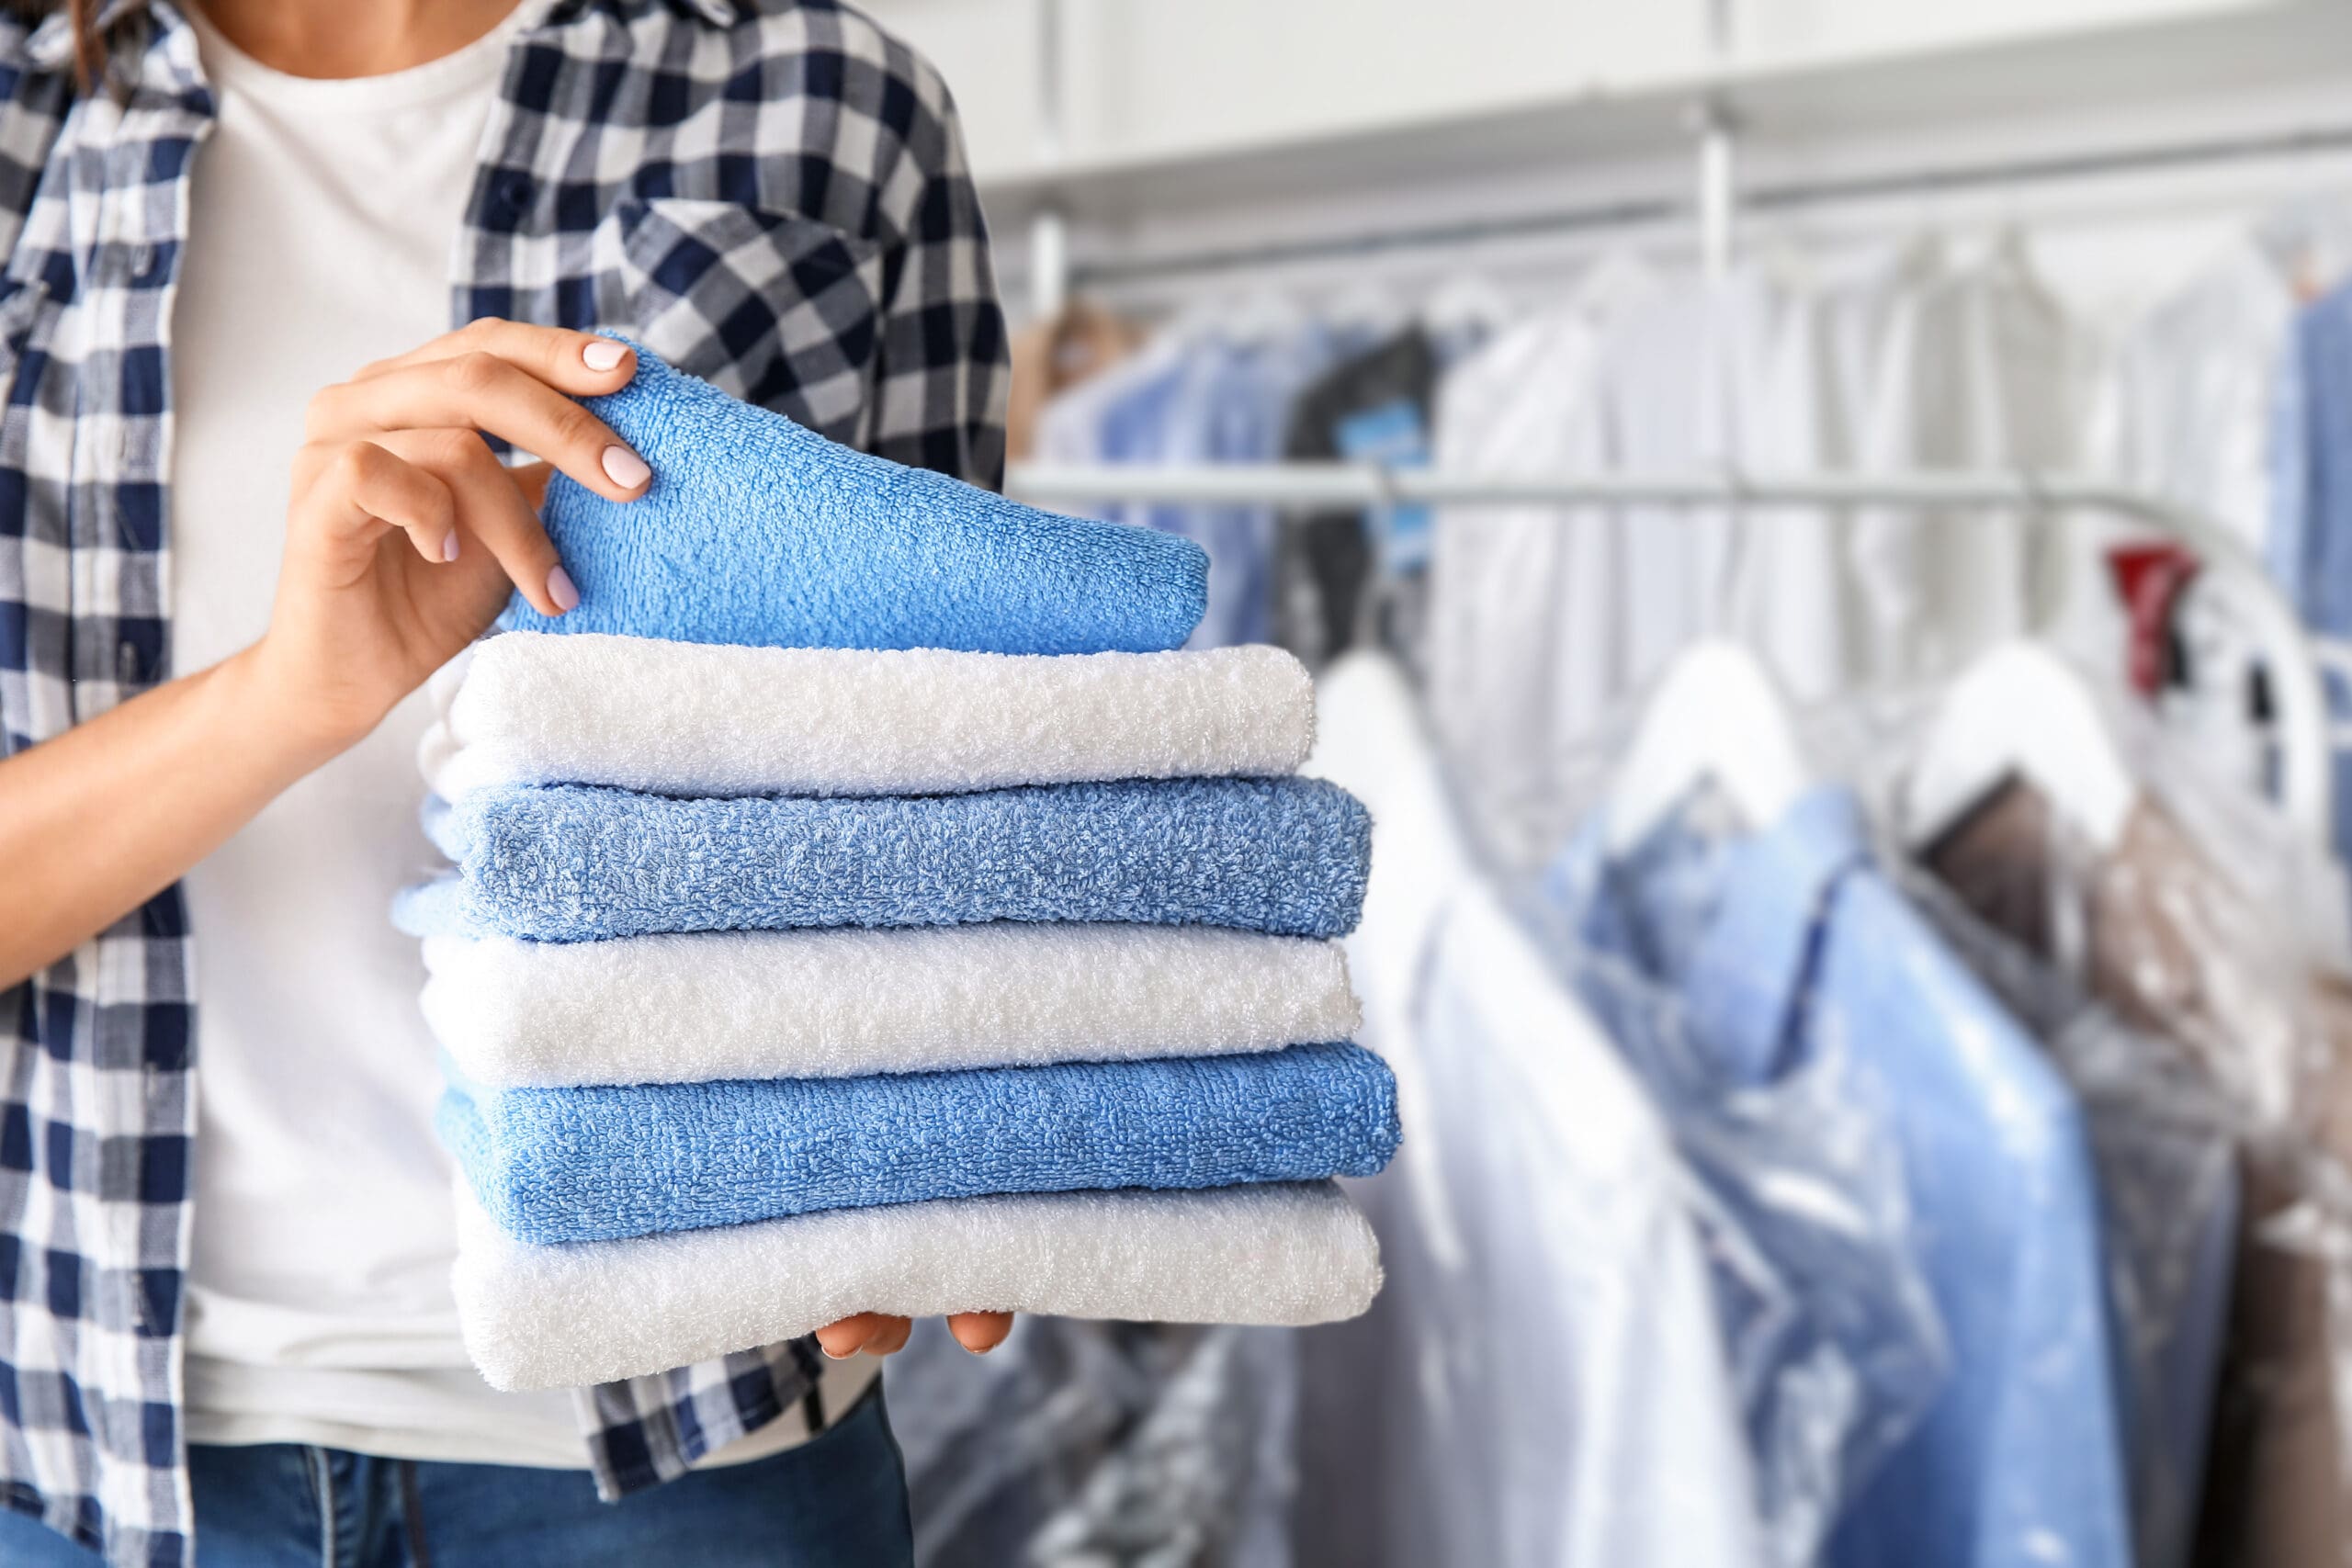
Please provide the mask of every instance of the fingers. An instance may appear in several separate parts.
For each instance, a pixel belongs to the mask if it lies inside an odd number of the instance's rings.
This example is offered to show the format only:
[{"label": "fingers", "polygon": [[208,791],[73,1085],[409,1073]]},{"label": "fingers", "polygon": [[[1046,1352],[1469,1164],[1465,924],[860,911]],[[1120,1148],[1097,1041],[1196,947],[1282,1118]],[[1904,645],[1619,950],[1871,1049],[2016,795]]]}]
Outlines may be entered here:
[{"label": "fingers", "polygon": [[947,1320],[950,1332],[966,1349],[976,1354],[984,1354],[999,1346],[1009,1336],[1013,1321],[1013,1314],[1007,1312],[984,1312],[953,1314]]},{"label": "fingers", "polygon": [[455,501],[458,522],[465,536],[488,551],[522,595],[543,615],[559,616],[577,605],[580,598],[522,485],[473,431],[462,429],[391,432],[379,437],[378,444],[438,477]]},{"label": "fingers", "polygon": [[490,433],[544,460],[607,499],[622,502],[639,497],[651,481],[650,468],[600,419],[537,375],[489,350],[472,349],[452,357],[415,362],[324,389],[311,401],[308,433],[313,441],[367,438],[392,431],[458,428]]},{"label": "fingers", "polygon": [[[876,1356],[892,1355],[906,1346],[911,1332],[910,1318],[866,1312],[818,1329],[815,1337],[828,1357],[843,1359],[861,1351]],[[956,1314],[947,1319],[951,1333],[965,1348],[976,1354],[984,1354],[999,1346],[1010,1333],[1013,1316],[1011,1313],[994,1312]]]},{"label": "fingers", "polygon": [[484,317],[402,355],[364,367],[353,380],[366,380],[400,368],[476,352],[492,355],[534,376],[549,386],[575,397],[599,396],[627,385],[636,371],[635,353],[623,344],[601,335]]},{"label": "fingers", "polygon": [[867,1312],[841,1320],[817,1331],[816,1336],[820,1348],[831,1359],[845,1359],[855,1354],[894,1324],[903,1326],[907,1320]]},{"label": "fingers", "polygon": [[910,1338],[912,1325],[910,1319],[903,1316],[890,1316],[884,1319],[884,1325],[863,1347],[865,1353],[877,1357],[887,1357],[903,1348]]},{"label": "fingers", "polygon": [[322,456],[319,474],[306,493],[302,512],[312,524],[311,541],[332,561],[356,574],[373,558],[376,544],[388,527],[401,529],[422,559],[438,564],[456,558],[458,547],[458,501],[444,479],[379,444],[361,440]]}]

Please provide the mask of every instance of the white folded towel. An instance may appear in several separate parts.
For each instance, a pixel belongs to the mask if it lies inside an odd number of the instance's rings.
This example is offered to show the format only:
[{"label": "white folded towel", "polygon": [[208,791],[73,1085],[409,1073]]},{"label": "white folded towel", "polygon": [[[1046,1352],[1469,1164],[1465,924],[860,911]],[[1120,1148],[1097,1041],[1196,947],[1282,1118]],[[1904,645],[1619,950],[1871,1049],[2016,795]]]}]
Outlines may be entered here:
[{"label": "white folded towel", "polygon": [[496,784],[580,783],[691,795],[940,794],[1040,783],[1293,773],[1312,745],[1313,703],[1309,675],[1292,655],[1270,647],[1049,657],[933,650],[805,649],[702,645],[597,634],[516,633],[492,637],[435,685],[447,705],[420,747],[419,762],[434,791],[446,798]]},{"label": "white folded towel", "polygon": [[580,943],[428,937],[423,1010],[430,1027],[467,1077],[490,1087],[684,1082],[735,1077],[831,1077],[1069,1061],[1216,1055],[1351,1039],[1361,1020],[1340,943],[1216,928],[1011,923],[880,931],[841,929],[669,934]]},{"label": "white folded towel", "polygon": [[1171,1192],[1123,1191],[989,1197],[820,1213],[775,1221],[607,1242],[537,1247],[511,1239],[461,1193],[454,1288],[465,1345],[488,1382],[507,1392],[575,1386],[635,1377],[803,1335],[867,1310],[914,1316],[982,1309],[1124,1320],[1301,1325],[1353,1317],[1367,1308],[1382,1280],[1374,1233],[1333,1183]]}]

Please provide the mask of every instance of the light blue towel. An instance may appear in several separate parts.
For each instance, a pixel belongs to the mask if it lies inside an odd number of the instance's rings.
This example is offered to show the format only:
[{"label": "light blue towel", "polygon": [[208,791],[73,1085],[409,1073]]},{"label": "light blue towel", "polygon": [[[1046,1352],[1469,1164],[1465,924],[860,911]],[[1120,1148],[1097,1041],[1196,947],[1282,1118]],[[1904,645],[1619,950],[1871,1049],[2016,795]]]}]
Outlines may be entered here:
[{"label": "light blue towel", "polygon": [[1183,645],[1205,610],[1207,558],[1198,545],[1140,528],[1040,512],[956,479],[860,453],[674,370],[636,344],[639,368],[628,388],[586,403],[651,465],[652,487],[634,502],[613,503],[559,473],[548,489],[542,517],[582,597],[572,613],[548,621],[516,595],[504,623],[521,630],[614,633],[700,643],[903,649],[920,648],[1030,654],[1169,650]]},{"label": "light blue towel", "polygon": [[1360,803],[1329,782],[1287,777],[1124,782],[1023,787],[939,797],[674,799],[583,785],[481,789],[427,813],[428,832],[458,866],[458,875],[402,895],[394,919],[413,935],[483,933],[564,942],[677,931],[832,926],[928,926],[1001,920],[1203,924],[1327,938],[1351,931],[1360,912],[1369,855],[1369,820]]},{"label": "light blue towel", "polygon": [[451,1084],[436,1123],[488,1213],[511,1235],[534,1244],[590,1241],[745,1223],[820,1210],[986,1195],[1129,1188],[1191,1189],[1376,1174],[1399,1142],[1393,1076],[1379,1057],[1355,1044],[1330,1043],[1244,1055],[1057,1065],[831,1079],[731,1080],[677,1085],[492,1090]]}]

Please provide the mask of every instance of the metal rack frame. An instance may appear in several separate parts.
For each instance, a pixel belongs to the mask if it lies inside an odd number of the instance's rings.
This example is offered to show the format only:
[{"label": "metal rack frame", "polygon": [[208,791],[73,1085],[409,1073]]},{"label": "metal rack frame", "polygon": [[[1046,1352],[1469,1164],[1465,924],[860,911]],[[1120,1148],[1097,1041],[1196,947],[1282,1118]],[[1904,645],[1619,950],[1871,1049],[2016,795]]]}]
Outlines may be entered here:
[{"label": "metal rack frame", "polygon": [[2280,734],[2279,794],[2288,817],[2321,845],[2332,839],[2334,801],[2331,738],[2320,650],[2260,564],[2232,533],[2205,516],[2158,497],[2092,477],[2022,470],[1748,474],[1731,468],[1692,473],[1496,475],[1345,462],[1158,467],[1147,465],[1017,465],[1008,477],[1007,492],[1041,505],[1121,502],[1377,509],[1399,504],[1710,507],[1753,508],[1766,520],[1773,507],[1842,505],[1996,508],[2040,517],[2098,513],[2132,519],[2188,547],[2232,582],[2265,658]]}]

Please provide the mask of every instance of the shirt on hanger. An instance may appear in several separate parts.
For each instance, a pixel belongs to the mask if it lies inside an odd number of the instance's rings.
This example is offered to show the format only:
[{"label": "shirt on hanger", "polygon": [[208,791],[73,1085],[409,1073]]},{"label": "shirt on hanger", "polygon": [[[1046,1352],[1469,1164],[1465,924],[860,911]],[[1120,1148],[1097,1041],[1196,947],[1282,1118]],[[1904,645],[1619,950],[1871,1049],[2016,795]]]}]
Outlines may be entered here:
[{"label": "shirt on hanger", "polygon": [[2270,446],[2274,376],[2298,307],[2290,280],[2278,261],[2253,234],[2234,240],[2193,282],[2132,323],[2105,373],[2090,440],[2097,468],[2120,480],[2191,507],[2227,527],[2253,551],[2263,550],[2272,513]]},{"label": "shirt on hanger", "polygon": [[1826,786],[1804,796],[1780,821],[1735,842],[1711,876],[1645,886],[1654,930],[1675,932],[1671,942],[1623,955],[1679,993],[1692,1032],[1729,1071],[1768,1077],[1836,1048],[1871,1083],[1902,1156],[1918,1258],[1947,1334],[1952,1372],[1924,1418],[1870,1480],[1836,1528],[1827,1561],[1843,1568],[1899,1562],[1935,1568],[2034,1568],[2056,1561],[2084,1568],[2122,1568],[2132,1561],[2114,1361],[2101,1276],[2097,1189],[2078,1107],[2034,1044],[1872,865],[1855,798]]},{"label": "shirt on hanger", "polygon": [[[1291,410],[1283,456],[1297,461],[1375,460],[1412,462],[1414,450],[1425,450],[1440,364],[1428,335],[1416,325],[1336,365],[1299,393]],[[1387,525],[1353,512],[1330,511],[1294,520],[1282,534],[1276,565],[1276,623],[1280,640],[1315,665],[1334,658],[1351,646],[1374,571],[1374,531]]]},{"label": "shirt on hanger", "polygon": [[1484,1568],[1743,1568],[1766,1562],[1752,1508],[1753,1485],[1679,1163],[1659,1121],[1612,1048],[1470,864],[1400,671],[1388,660],[1345,660],[1318,683],[1318,746],[1310,768],[1360,794],[1382,822],[1383,845],[1349,957],[1366,1006],[1362,1039],[1391,1062],[1412,1138],[1385,1178],[1355,1190],[1381,1235],[1388,1281],[1368,1316],[1306,1337],[1301,1551],[1304,1559],[1368,1564],[1478,1563]]},{"label": "shirt on hanger", "polygon": [[[1601,508],[1480,505],[1439,509],[1434,527],[1426,648],[1430,714],[1476,816],[1506,859],[1529,864],[1560,840],[1567,826],[1566,758],[1631,692],[1621,656],[1618,538],[1609,513]],[[1554,471],[1600,473],[1607,461],[1593,372],[1602,342],[1602,312],[1579,303],[1532,318],[1504,331],[1446,375],[1436,402],[1436,461],[1448,470],[1498,474]]]},{"label": "shirt on hanger", "polygon": [[[1156,460],[1169,464],[1263,463],[1280,459],[1289,410],[1300,388],[1329,364],[1328,335],[1309,324],[1255,339],[1209,335],[1191,350],[1181,376],[1161,412]],[[1206,612],[1189,646],[1212,647],[1268,641],[1272,636],[1275,560],[1281,527],[1273,507],[1254,504],[1154,506],[1142,514],[1148,525],[1192,538],[1209,551],[1211,565]]]},{"label": "shirt on hanger", "polygon": [[1698,912],[1712,908],[1734,840],[1696,825],[1714,797],[1700,796],[1622,857],[1611,856],[1600,813],[1590,818],[1555,864],[1526,912],[1538,938],[1666,1116],[1678,1147],[1707,1193],[1698,1222],[1758,1480],[1758,1505],[1775,1563],[1811,1568],[1845,1506],[1917,1425],[1952,1371],[1943,1327],[1916,1257],[1901,1162],[1849,1046],[1834,1041],[1802,1056],[1768,1062],[1718,1058],[1713,1039],[1691,1028],[1672,977],[1686,975],[1706,934]]},{"label": "shirt on hanger", "polygon": [[2083,1103],[2100,1184],[2111,1305],[2126,1359],[2127,1423],[2137,1560],[2143,1568],[2180,1568],[2193,1546],[2243,1212],[2237,1162],[2239,1123],[2191,1058],[2175,1042],[2128,1024],[2049,964],[1966,909],[1951,891],[1916,870],[1905,878],[1915,903],[1941,936],[2041,1043]]},{"label": "shirt on hanger", "polygon": [[1134,353],[1144,338],[1141,327],[1101,307],[1079,299],[1051,321],[1035,322],[1013,334],[1010,342],[1011,386],[1006,415],[1007,457],[1012,461],[1027,460],[1035,450],[1042,412],[1057,396],[1104,371]]},{"label": "shirt on hanger", "polygon": [[2075,953],[2088,987],[2124,1018],[2182,1044],[2255,1128],[2241,1167],[2244,1211],[2212,1450],[2199,1518],[2198,1561],[2203,1564],[2335,1562],[2352,1540],[2352,1444],[2335,1382],[2339,1358],[2352,1353],[2352,1325],[2337,1304],[2352,1222],[2337,1179],[2315,1179],[2301,1150],[2324,1149],[2340,1174],[2352,1152],[2352,990],[2302,964],[2263,901],[2247,896],[2162,804],[2143,797],[2111,851],[2097,858],[2061,839],[2047,804],[2027,785],[2009,784],[1932,845],[1924,861],[1975,912],[2035,952]]}]

